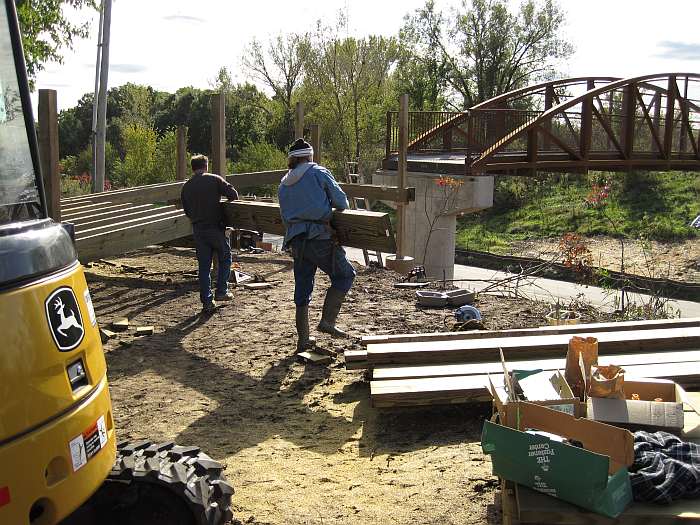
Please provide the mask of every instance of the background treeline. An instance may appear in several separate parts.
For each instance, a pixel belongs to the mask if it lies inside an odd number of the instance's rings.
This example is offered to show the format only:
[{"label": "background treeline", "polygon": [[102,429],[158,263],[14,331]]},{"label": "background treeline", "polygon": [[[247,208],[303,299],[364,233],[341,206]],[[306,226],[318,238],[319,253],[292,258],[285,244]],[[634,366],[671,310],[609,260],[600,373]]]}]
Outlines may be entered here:
[{"label": "background treeline", "polygon": [[[332,25],[318,20],[304,32],[283,34],[249,42],[241,57],[242,68],[235,75],[245,81],[233,83],[231,72],[222,67],[207,89],[184,87],[173,93],[160,92],[148,86],[129,84],[111,89],[108,94],[107,175],[112,185],[118,187],[172,180],[175,175],[175,126],[188,126],[188,151],[209,154],[211,141],[209,99],[214,90],[226,93],[227,155],[232,173],[285,167],[285,150],[293,140],[295,104],[299,100],[305,104],[306,122],[321,125],[323,160],[340,179],[344,177],[348,161],[359,161],[362,171],[371,172],[383,155],[387,111],[397,109],[399,94],[408,93],[412,110],[461,110],[483,100],[540,79],[555,76],[559,63],[573,51],[560,32],[564,17],[559,5],[551,0],[526,0],[517,8],[502,0],[464,0],[459,7],[441,11],[429,0],[423,7],[406,15],[400,31],[394,36],[371,35],[360,38],[351,37],[342,14]],[[62,111],[59,118],[62,168],[67,177],[89,179],[91,148],[92,94],[86,94],[75,107]]]}]

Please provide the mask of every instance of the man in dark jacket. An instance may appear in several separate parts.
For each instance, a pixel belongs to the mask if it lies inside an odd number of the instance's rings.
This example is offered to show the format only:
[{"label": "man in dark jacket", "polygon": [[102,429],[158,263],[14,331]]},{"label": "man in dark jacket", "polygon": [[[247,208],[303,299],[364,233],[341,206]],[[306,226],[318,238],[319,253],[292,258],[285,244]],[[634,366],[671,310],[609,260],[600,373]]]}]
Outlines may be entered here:
[{"label": "man in dark jacket", "polygon": [[[216,306],[215,301],[227,301],[232,299],[232,295],[228,290],[228,281],[231,271],[231,254],[229,242],[225,235],[225,230],[220,202],[221,197],[226,197],[229,201],[238,199],[238,192],[219,175],[208,173],[208,157],[201,155],[194,155],[191,160],[193,175],[183,186],[181,193],[181,199],[185,213],[191,221],[198,262],[198,272],[200,288],[200,296],[205,314],[213,312]],[[212,297],[210,274],[214,251],[218,255],[218,272],[216,284],[216,295]]]},{"label": "man in dark jacket", "polygon": [[336,337],[345,337],[349,335],[335,325],[346,294],[351,287],[355,276],[355,271],[348,261],[344,249],[336,243],[330,222],[334,208],[342,210],[349,207],[347,197],[335,180],[329,170],[313,162],[313,148],[302,139],[298,139],[290,149],[288,163],[290,170],[281,181],[278,193],[281,216],[286,229],[283,247],[291,249],[294,259],[296,322],[298,336],[297,351],[313,347],[315,340],[309,336],[308,308],[313,290],[315,273],[318,267],[331,279],[331,286],[327,291],[318,330]]}]

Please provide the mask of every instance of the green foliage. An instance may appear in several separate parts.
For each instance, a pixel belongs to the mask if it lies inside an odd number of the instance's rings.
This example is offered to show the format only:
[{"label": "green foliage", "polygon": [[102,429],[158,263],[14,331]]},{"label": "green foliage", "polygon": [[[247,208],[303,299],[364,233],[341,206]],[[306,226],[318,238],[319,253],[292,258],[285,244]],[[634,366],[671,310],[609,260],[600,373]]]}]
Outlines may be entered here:
[{"label": "green foliage", "polygon": [[[514,178],[497,180],[493,208],[460,218],[457,239],[457,246],[506,252],[511,242],[530,238],[556,238],[570,231],[585,235],[599,235],[667,241],[698,237],[697,230],[689,227],[689,223],[699,212],[700,192],[696,186],[700,177],[697,173],[672,172],[660,174],[638,172],[626,175],[593,173],[588,177],[566,177],[550,176],[539,180]],[[585,201],[591,189],[591,181],[610,180],[613,188],[604,211],[585,206]]]},{"label": "green foliage", "polygon": [[406,18],[401,32],[402,44],[425,71],[433,73],[427,77],[429,92],[444,87],[443,95],[454,107],[466,109],[477,103],[553,74],[556,62],[570,55],[573,49],[559,34],[565,18],[555,0],[523,0],[517,12],[511,12],[507,0],[463,0],[460,8],[446,14],[436,9],[434,0],[427,0],[425,6]]},{"label": "green foliage", "polygon": [[[61,171],[62,175],[72,178],[87,177],[89,180],[93,166],[93,159],[92,148],[89,146],[81,151],[76,155],[71,155],[64,157],[61,161]],[[105,145],[105,166],[106,176],[108,180],[112,181],[115,173],[119,171],[121,162],[118,153],[112,144],[108,142]]]},{"label": "green foliage", "polygon": [[75,38],[85,38],[89,33],[88,21],[78,25],[73,23],[67,15],[63,8],[71,8],[78,10],[86,7],[91,8],[96,8],[95,0],[25,0],[16,2],[28,77],[31,89],[34,89],[34,83],[37,73],[45,68],[45,63],[52,61],[62,63],[61,52],[63,48],[72,49]]},{"label": "green foliage", "polygon": [[287,168],[287,155],[274,145],[266,143],[256,143],[245,147],[241,152],[239,160],[232,164],[232,173],[249,173],[261,171],[283,169]]},{"label": "green foliage", "polygon": [[125,125],[122,129],[122,142],[126,153],[115,178],[115,182],[122,187],[137,186],[171,181],[175,181],[176,167],[176,138],[174,130],[168,130],[160,138],[154,129],[135,123]]},{"label": "green foliage", "polygon": [[360,159],[378,158],[383,147],[386,110],[393,104],[389,74],[398,57],[398,46],[395,39],[372,35],[361,39],[347,38],[343,20],[334,28],[320,26],[307,42],[304,53],[306,75],[300,93],[308,109],[308,120],[320,124],[324,141],[324,164],[329,163],[336,174],[345,173],[345,162]]}]

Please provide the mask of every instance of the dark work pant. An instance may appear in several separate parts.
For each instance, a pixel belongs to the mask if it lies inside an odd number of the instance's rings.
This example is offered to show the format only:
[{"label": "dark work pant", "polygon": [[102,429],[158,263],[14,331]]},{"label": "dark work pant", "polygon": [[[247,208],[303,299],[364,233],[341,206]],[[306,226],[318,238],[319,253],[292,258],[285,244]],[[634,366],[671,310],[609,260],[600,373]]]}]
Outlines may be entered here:
[{"label": "dark work pant", "polygon": [[218,271],[216,283],[216,295],[224,295],[228,290],[228,281],[231,271],[231,255],[230,246],[224,229],[212,226],[193,226],[193,234],[198,262],[198,273],[200,289],[200,298],[203,304],[209,304],[212,300],[210,274],[214,252],[217,252],[218,264]]},{"label": "dark work pant", "polygon": [[294,268],[295,286],[294,301],[297,306],[302,306],[310,303],[313,290],[316,271],[318,267],[328,275],[331,281],[331,287],[346,293],[351,287],[356,274],[354,269],[347,259],[344,249],[336,245],[330,240],[305,239],[302,235],[291,240],[291,247],[294,258]]}]

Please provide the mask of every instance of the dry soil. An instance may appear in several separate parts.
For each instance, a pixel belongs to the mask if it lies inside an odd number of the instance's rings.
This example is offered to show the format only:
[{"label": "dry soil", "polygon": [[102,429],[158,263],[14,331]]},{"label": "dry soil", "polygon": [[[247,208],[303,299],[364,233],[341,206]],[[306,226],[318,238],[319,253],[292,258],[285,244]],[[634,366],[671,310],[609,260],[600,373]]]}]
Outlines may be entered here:
[{"label": "dry soil", "polygon": [[[479,440],[483,419],[491,414],[489,405],[461,405],[412,409],[380,410],[370,408],[368,383],[362,371],[345,371],[342,358],[343,350],[360,347],[358,340],[332,340],[320,334],[320,346],[339,355],[331,364],[322,366],[300,363],[294,355],[295,336],[291,258],[279,253],[235,256],[243,270],[275,284],[270,290],[233,289],[234,299],[211,316],[200,316],[193,249],[184,247],[152,247],[127,257],[92,264],[87,275],[100,323],[104,327],[117,318],[128,317],[132,328],[105,344],[115,417],[119,439],[174,440],[180,444],[195,444],[226,466],[226,475],[235,488],[234,517],[244,523],[287,524],[440,524],[501,523],[489,458],[482,453]],[[338,322],[356,335],[441,330],[450,310],[418,310],[411,292],[392,288],[396,275],[382,269],[362,268]],[[520,300],[483,297],[477,303],[490,329],[541,325],[547,306]],[[311,319],[317,320],[327,279],[319,275]],[[154,335],[135,337],[136,326],[155,325]]]}]

